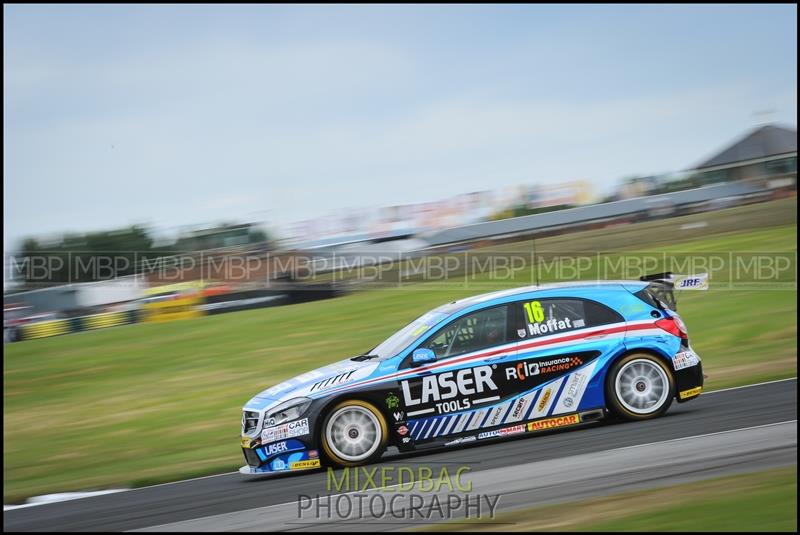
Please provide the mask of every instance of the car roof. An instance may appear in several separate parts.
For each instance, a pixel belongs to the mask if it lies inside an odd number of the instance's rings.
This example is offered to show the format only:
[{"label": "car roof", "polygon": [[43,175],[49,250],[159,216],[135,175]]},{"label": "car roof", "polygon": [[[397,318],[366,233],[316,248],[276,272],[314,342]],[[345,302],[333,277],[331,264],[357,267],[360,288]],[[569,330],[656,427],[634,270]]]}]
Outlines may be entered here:
[{"label": "car roof", "polygon": [[578,289],[619,290],[635,292],[647,286],[647,282],[624,280],[614,281],[588,281],[553,283],[520,287],[481,294],[458,300],[438,307],[436,311],[452,314],[481,303],[485,303],[504,298],[556,289]]}]

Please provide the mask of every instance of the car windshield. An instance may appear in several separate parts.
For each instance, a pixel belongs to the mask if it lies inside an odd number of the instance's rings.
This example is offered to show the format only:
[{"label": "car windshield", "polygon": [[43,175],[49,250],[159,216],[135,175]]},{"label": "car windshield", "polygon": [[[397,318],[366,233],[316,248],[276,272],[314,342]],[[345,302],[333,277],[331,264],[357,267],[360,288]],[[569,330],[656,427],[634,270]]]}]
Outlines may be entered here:
[{"label": "car windshield", "polygon": [[407,325],[367,353],[374,355],[380,359],[386,359],[394,356],[424,335],[434,326],[450,315],[446,313],[437,311],[432,311],[425,314]]}]

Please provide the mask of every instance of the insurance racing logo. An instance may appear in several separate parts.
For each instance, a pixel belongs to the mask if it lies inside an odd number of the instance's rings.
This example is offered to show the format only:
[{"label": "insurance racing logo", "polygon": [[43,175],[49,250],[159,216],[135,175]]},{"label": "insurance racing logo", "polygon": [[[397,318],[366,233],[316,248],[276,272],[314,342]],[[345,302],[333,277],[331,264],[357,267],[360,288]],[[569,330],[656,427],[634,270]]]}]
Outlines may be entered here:
[{"label": "insurance racing logo", "polygon": [[517,380],[522,381],[543,374],[555,373],[565,371],[582,365],[583,361],[580,357],[563,357],[540,361],[526,361],[518,362],[516,365],[505,368],[505,376],[507,380]]}]

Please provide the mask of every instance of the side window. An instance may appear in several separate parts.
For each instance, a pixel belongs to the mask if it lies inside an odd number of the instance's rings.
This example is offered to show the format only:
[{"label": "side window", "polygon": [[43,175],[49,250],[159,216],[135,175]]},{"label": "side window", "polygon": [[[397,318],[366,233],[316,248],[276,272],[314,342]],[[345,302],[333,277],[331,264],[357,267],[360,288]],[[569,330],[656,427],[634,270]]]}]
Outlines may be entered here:
[{"label": "side window", "polygon": [[610,308],[594,301],[582,299],[535,299],[518,303],[518,312],[522,320],[526,337],[538,337],[562,333],[578,329],[623,321],[622,317]]},{"label": "side window", "polygon": [[467,315],[451,323],[435,334],[421,346],[433,350],[438,359],[455,356],[502,344],[507,342],[507,324],[508,306],[500,306],[486,309]]},{"label": "side window", "polygon": [[625,321],[622,315],[607,306],[604,305],[595,301],[586,300],[584,309],[587,317],[587,326],[595,326],[621,322]]}]

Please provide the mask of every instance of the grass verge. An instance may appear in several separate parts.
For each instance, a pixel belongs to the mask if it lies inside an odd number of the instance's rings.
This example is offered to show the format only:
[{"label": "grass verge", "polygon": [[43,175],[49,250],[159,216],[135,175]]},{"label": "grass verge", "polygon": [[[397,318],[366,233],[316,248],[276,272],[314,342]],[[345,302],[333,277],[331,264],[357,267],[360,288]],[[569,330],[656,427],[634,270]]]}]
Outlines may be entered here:
[{"label": "grass verge", "polygon": [[687,484],[607,496],[586,500],[501,513],[495,519],[477,520],[473,523],[436,524],[425,528],[440,531],[577,531],[600,532],[700,532],[724,531],[751,532],[797,531],[797,466],[700,481]]}]

